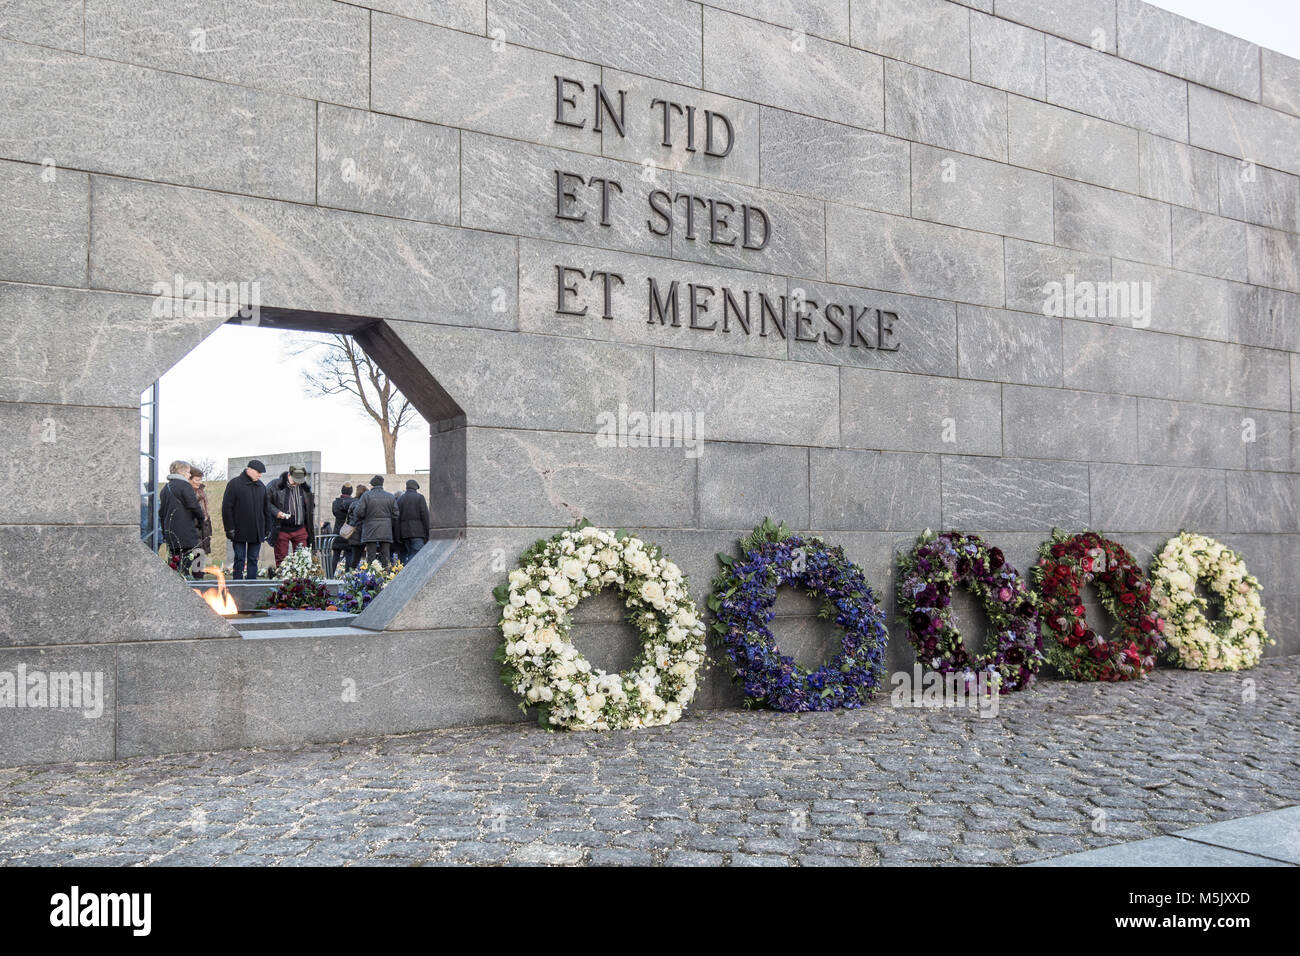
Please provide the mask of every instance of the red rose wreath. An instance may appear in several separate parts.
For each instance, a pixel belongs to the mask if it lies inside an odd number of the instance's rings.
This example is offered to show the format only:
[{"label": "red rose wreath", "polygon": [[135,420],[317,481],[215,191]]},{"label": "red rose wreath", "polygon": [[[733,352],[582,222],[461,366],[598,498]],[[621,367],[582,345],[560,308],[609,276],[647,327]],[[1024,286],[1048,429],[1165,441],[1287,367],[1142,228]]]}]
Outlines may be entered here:
[{"label": "red rose wreath", "polygon": [[[1124,547],[1093,532],[1070,536],[1055,529],[1051,539],[1044,543],[1034,573],[1041,594],[1040,619],[1043,636],[1051,640],[1046,659],[1068,679],[1092,681],[1122,681],[1142,678],[1153,668],[1157,653],[1164,648],[1164,623],[1153,604],[1148,578]],[[1118,624],[1109,642],[1089,626],[1081,594],[1089,582],[1096,586],[1101,602]]]}]

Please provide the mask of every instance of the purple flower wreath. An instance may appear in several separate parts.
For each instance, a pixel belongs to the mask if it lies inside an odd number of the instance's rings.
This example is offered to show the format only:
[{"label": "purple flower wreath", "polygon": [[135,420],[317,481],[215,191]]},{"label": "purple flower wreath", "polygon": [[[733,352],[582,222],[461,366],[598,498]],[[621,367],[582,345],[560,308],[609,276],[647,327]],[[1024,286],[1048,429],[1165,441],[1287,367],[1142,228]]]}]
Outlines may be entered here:
[{"label": "purple flower wreath", "polygon": [[[975,682],[979,670],[987,673],[990,684],[1004,694],[1031,686],[1044,660],[1036,597],[1018,571],[1008,563],[999,548],[990,547],[977,536],[951,532],[935,536],[927,531],[910,554],[901,557],[898,591],[899,614],[907,623],[909,637],[921,665],[944,674],[965,674],[967,683]],[[973,654],[964,643],[951,615],[951,597],[954,586],[966,586],[983,606],[997,643],[990,653]]]},{"label": "purple flower wreath", "polygon": [[[760,703],[782,712],[821,711],[860,707],[882,683],[887,635],[886,625],[861,569],[847,559],[841,547],[830,547],[818,538],[798,536],[766,519],[762,526],[741,542],[742,558],[717,555],[724,568],[715,580],[708,603],[716,619],[712,626],[736,670],[736,679],[743,684],[747,706]],[[842,631],[842,649],[831,661],[809,672],[781,653],[770,629],[777,589],[790,583],[823,600],[820,616],[833,621]]]}]

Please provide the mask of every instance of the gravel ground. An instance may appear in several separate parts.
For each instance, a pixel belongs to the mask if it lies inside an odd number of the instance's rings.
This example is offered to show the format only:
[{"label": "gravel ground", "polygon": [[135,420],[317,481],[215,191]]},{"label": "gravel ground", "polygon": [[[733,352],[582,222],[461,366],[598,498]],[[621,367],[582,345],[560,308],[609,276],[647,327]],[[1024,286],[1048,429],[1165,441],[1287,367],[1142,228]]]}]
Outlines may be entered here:
[{"label": "gravel ground", "polygon": [[0,770],[0,864],[292,865],[478,863],[778,865],[1022,863],[1300,803],[1300,656],[1272,659],[1245,674],[1207,674],[1161,669],[1143,684],[1100,686],[1051,681],[1002,701],[995,717],[967,710],[894,707],[885,696],[863,710],[799,715],[737,710],[697,712],[668,728],[601,734],[551,733],[523,724],[443,730],[288,749],[173,755],[123,761]]}]

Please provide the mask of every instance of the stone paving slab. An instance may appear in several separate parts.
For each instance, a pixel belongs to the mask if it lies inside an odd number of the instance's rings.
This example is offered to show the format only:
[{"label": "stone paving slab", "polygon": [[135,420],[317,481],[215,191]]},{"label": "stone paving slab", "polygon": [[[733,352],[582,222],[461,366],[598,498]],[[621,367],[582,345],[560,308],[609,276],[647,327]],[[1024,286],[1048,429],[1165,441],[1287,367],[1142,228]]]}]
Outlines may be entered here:
[{"label": "stone paving slab", "polygon": [[1300,866],[1300,805],[1267,813],[1181,831],[1175,834],[1179,838],[1255,854]]},{"label": "stone paving slab", "polygon": [[1225,848],[1182,839],[1172,836],[1165,836],[1068,855],[1050,860],[1036,862],[1028,865],[1042,867],[1200,867],[1204,866],[1225,867],[1284,867],[1289,864],[1277,860]]},{"label": "stone paving slab", "polygon": [[[671,727],[606,734],[560,734],[521,724],[462,728],[285,749],[146,757],[117,762],[0,769],[0,864],[324,865],[517,864],[675,865],[1020,864],[1178,833],[1300,803],[1300,657],[1269,659],[1248,674],[1207,674],[1161,669],[1143,684],[1096,686],[1052,681],[1001,701],[997,716],[981,717],[975,711],[892,707],[887,695],[861,710],[799,715],[739,710],[699,711]],[[1232,826],[1183,842],[1209,855],[1239,852],[1209,845]]]}]

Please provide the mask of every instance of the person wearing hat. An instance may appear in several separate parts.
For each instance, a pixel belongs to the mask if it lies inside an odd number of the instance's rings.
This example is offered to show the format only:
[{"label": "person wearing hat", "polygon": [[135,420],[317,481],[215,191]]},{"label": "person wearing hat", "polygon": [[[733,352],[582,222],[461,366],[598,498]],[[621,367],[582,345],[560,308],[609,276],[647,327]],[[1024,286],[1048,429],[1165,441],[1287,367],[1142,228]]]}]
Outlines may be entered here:
[{"label": "person wearing hat", "polygon": [[[352,482],[345,482],[342,486],[340,494],[332,503],[331,509],[334,520],[333,531],[339,535],[347,523],[349,511],[354,500],[353,494],[354,490]],[[329,570],[329,577],[333,577],[333,572],[342,556],[342,552],[349,547],[349,542],[340,537],[336,537],[333,544],[333,553],[330,557]]]},{"label": "person wearing hat", "polygon": [[365,549],[365,562],[369,565],[377,556],[386,566],[391,563],[394,534],[398,518],[397,498],[383,488],[384,477],[377,475],[370,480],[371,487],[359,500],[351,516],[351,524],[360,527],[360,540]]},{"label": "person wearing hat", "polygon": [[420,486],[416,480],[409,478],[406,482],[406,490],[397,500],[399,515],[398,519],[399,537],[401,545],[400,558],[403,563],[408,563],[422,548],[430,537],[430,515],[426,499],[419,491]]},{"label": "person wearing hat", "polygon": [[286,515],[276,509],[269,498],[266,487],[260,479],[266,468],[262,461],[255,459],[249,461],[246,469],[227,483],[222,502],[222,520],[227,539],[232,543],[233,559],[233,579],[256,579],[261,544],[275,529],[277,520]]},{"label": "person wearing hat", "polygon": [[282,564],[290,552],[300,547],[310,547],[314,539],[311,533],[314,523],[314,497],[310,486],[306,481],[307,472],[302,466],[291,466],[268,486],[267,491],[270,501],[280,514],[273,542],[276,566]]},{"label": "person wearing hat", "polygon": [[[200,503],[189,481],[190,465],[184,461],[173,461],[170,466],[168,480],[159,495],[160,521],[164,539],[168,546],[170,559],[183,565],[193,550],[199,547],[202,533],[203,511]],[[182,566],[183,573],[192,572],[192,567]]]}]

